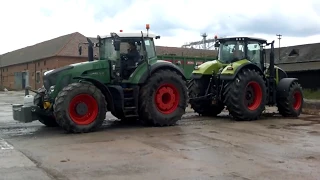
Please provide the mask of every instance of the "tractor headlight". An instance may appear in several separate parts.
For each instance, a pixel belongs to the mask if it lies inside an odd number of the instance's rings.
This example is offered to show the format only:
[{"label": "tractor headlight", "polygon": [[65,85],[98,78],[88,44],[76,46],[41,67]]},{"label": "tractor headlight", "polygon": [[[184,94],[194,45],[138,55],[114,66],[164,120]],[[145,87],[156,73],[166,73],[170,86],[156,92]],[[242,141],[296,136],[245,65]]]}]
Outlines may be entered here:
[{"label": "tractor headlight", "polygon": [[54,90],[55,86],[51,86],[49,90],[49,93],[52,93]]}]

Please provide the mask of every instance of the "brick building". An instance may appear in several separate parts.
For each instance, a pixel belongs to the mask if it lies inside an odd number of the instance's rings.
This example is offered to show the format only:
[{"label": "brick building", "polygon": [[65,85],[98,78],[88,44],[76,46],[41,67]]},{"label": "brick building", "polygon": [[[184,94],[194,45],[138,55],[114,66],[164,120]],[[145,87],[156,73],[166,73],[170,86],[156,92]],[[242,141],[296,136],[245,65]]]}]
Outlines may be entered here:
[{"label": "brick building", "polygon": [[[0,86],[13,90],[19,90],[24,88],[28,84],[35,89],[42,87],[42,74],[48,70],[79,62],[87,61],[87,46],[82,46],[83,53],[79,56],[78,49],[78,44],[87,41],[85,36],[77,32],[65,35],[30,46],[0,55]],[[217,52],[210,50],[189,49],[183,48],[156,46],[157,54],[162,55],[190,56],[197,57],[214,56]],[[95,48],[94,53],[95,57],[98,57],[98,52]],[[95,37],[90,39],[95,41]]]}]

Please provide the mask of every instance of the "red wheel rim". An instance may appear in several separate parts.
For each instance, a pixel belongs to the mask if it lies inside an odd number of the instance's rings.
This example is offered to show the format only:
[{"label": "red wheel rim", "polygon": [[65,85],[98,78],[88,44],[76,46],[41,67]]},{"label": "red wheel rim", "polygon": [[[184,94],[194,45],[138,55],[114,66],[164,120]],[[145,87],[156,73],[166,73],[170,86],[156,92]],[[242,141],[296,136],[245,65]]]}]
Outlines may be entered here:
[{"label": "red wheel rim", "polygon": [[293,107],[295,110],[299,110],[302,104],[302,96],[300,92],[298,91],[297,91],[292,95],[294,96],[294,100]]},{"label": "red wheel rim", "polygon": [[160,86],[157,90],[155,94],[155,100],[156,106],[158,110],[159,111],[164,114],[169,114],[173,112],[177,109],[179,103],[180,97],[178,89],[173,85],[168,83]]},{"label": "red wheel rim", "polygon": [[[98,114],[98,104],[94,97],[90,96],[92,95],[84,94],[79,94],[72,99],[69,105],[69,115],[73,122],[74,122],[79,125],[87,125],[93,122],[96,118]],[[84,110],[85,108],[86,110],[86,111]]]},{"label": "red wheel rim", "polygon": [[[256,82],[253,81],[249,82],[246,88],[245,100],[245,104],[246,104],[248,109],[253,111],[257,109],[260,105],[261,104],[263,95],[261,86]],[[251,96],[249,95],[251,92]]]}]

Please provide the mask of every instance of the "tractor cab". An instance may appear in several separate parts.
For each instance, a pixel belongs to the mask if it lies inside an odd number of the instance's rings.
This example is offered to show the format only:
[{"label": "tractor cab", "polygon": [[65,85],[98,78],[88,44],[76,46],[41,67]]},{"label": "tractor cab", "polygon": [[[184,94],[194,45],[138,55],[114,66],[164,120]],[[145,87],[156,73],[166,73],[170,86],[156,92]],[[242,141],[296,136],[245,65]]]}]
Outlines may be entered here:
[{"label": "tractor cab", "polygon": [[224,64],[227,64],[235,62],[241,60],[245,59],[255,64],[261,68],[263,68],[264,61],[263,54],[264,50],[263,47],[267,42],[267,40],[257,38],[243,37],[229,37],[227,38],[216,38],[215,47],[219,47],[218,57],[218,61],[219,61]]},{"label": "tractor cab", "polygon": [[[95,46],[99,48],[99,60],[109,60],[111,63],[112,71],[111,76],[116,80],[127,80],[130,76],[140,65],[144,64],[148,65],[150,62],[150,60],[157,60],[154,39],[159,39],[160,37],[153,34],[145,33],[124,33],[121,29],[120,33],[115,33],[113,32],[106,36],[101,37],[97,36],[98,42]],[[149,30],[149,24],[145,27]]]}]

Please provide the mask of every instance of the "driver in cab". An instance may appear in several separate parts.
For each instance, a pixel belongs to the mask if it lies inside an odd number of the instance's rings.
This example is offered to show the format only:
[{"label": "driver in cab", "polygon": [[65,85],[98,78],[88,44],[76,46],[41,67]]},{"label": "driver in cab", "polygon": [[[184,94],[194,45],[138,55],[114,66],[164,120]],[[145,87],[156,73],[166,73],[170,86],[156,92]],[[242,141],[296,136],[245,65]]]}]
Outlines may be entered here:
[{"label": "driver in cab", "polygon": [[141,58],[140,54],[137,49],[136,43],[134,42],[129,42],[128,44],[128,48],[126,56],[128,59],[130,65],[128,66],[135,66],[135,64],[139,62]]},{"label": "driver in cab", "polygon": [[233,53],[233,61],[237,61],[243,59],[244,59],[244,52],[243,51],[238,48],[240,47],[235,47],[233,50],[232,55]]}]

